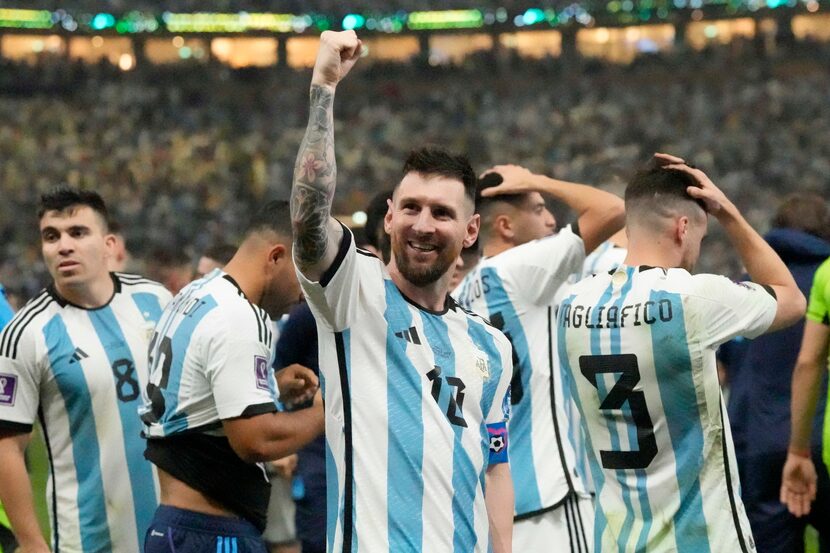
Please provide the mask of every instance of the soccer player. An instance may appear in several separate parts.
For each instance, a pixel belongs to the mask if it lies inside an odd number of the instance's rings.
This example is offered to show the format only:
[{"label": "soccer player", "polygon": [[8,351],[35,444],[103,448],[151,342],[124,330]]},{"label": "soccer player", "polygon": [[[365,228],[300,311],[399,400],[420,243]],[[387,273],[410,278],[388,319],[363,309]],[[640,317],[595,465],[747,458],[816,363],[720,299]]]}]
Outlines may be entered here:
[{"label": "soccer player", "polygon": [[[319,393],[312,408],[290,413],[277,412],[278,391],[271,369],[273,338],[269,317],[277,318],[298,301],[300,293],[291,258],[289,203],[274,201],[265,205],[253,218],[236,254],[223,270],[217,269],[182,289],[161,316],[150,345],[150,376],[141,416],[147,437],[146,458],[158,467],[161,496],[160,505],[147,533],[146,553],[200,553],[205,551],[266,552],[261,535],[265,525],[270,489],[263,462],[289,455],[323,431],[323,416]],[[278,377],[279,389],[285,391],[288,383],[304,380],[307,386],[293,391],[298,397],[317,387],[317,379],[310,370],[294,365]]]},{"label": "soccer player", "polygon": [[362,45],[353,31],[323,32],[310,88],[310,121],[297,157],[292,194],[295,259],[304,293],[318,323],[319,361],[325,393],[329,504],[335,509],[328,521],[328,550],[408,553],[459,550],[474,552],[510,552],[513,498],[506,448],[511,356],[509,343],[501,333],[459,307],[447,294],[453,266],[462,248],[476,240],[480,220],[474,212],[476,176],[466,159],[435,150],[415,150],[404,165],[403,177],[394,190],[384,224],[391,241],[391,260],[387,268],[377,257],[357,249],[350,231],[330,216],[336,180],[333,134],[333,101],[336,86],[358,59]]},{"label": "soccer player", "polygon": [[[576,454],[570,440],[561,380],[554,370],[551,345],[554,312],[553,295],[571,274],[581,270],[586,254],[623,226],[623,201],[614,195],[588,186],[570,183],[535,174],[522,167],[504,164],[491,170],[503,182],[482,189],[478,207],[482,220],[481,239],[484,257],[453,293],[462,306],[484,316],[510,338],[514,353],[511,393],[512,408],[509,452],[516,497],[513,549],[524,552],[548,552],[554,543],[560,551],[586,551],[590,545],[584,526],[590,526],[593,510],[590,494],[574,470]],[[556,221],[545,205],[545,196],[560,201],[577,212],[578,222],[556,233]]]},{"label": "soccer player", "polygon": [[110,551],[139,552],[145,532],[157,505],[156,481],[151,465],[142,458],[141,424],[136,415],[147,374],[146,352],[153,327],[171,296],[161,285],[138,276],[107,272],[114,239],[108,230],[106,205],[96,192],[60,188],[42,196],[38,215],[43,258],[54,282],[25,306],[5,328],[0,339],[0,494],[23,551],[49,551],[37,523],[24,457],[36,416],[42,425],[50,463],[50,482],[47,490],[52,530],[51,550],[89,552]]},{"label": "soccer player", "polygon": [[[740,497],[735,458],[716,371],[715,351],[718,345],[739,334],[751,337],[791,325],[803,315],[805,300],[786,266],[770,246],[755,232],[732,203],[703,172],[672,156],[657,154],[652,168],[638,172],[626,188],[625,203],[629,250],[623,265],[611,272],[597,274],[576,284],[560,307],[557,321],[560,363],[572,382],[591,452],[591,470],[597,496],[594,530],[594,551],[646,551],[653,553],[684,551],[751,552],[756,550]],[[753,281],[736,283],[717,275],[690,273],[698,258],[709,214],[719,221]]]},{"label": "soccer player", "polygon": [[[812,502],[816,499],[818,478],[811,452],[811,431],[822,376],[830,351],[830,258],[816,270],[812,285],[802,341],[792,378],[792,398],[791,431],[789,449],[782,476],[781,501],[786,504],[791,513],[799,517],[809,515],[812,510]],[[830,396],[828,396],[824,422],[823,455],[825,465],[830,471]]]}]

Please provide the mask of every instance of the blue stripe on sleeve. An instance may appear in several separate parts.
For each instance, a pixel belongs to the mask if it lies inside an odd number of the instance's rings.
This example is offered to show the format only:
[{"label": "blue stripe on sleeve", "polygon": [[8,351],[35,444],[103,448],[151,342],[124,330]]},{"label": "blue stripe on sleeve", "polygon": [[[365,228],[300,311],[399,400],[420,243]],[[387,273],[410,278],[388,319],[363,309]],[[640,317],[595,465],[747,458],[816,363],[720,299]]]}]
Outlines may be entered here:
[{"label": "blue stripe on sleeve", "polygon": [[57,386],[65,404],[69,426],[77,481],[79,486],[77,499],[82,546],[85,551],[112,551],[112,544],[107,520],[106,505],[100,462],[100,446],[97,437],[95,415],[92,409],[91,396],[82,368],[82,362],[71,363],[75,348],[60,315],[55,315],[43,329],[50,364]]}]

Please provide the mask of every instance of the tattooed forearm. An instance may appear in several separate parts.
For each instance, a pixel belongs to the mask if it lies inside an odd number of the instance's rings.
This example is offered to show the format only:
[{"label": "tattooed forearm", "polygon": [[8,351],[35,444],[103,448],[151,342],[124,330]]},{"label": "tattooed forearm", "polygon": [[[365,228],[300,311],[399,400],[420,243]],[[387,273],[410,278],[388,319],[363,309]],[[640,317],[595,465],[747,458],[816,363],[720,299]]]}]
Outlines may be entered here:
[{"label": "tattooed forearm", "polygon": [[336,168],[334,148],[333,119],[333,106],[334,90],[313,84],[310,93],[310,114],[308,126],[295,163],[294,176],[291,195],[291,214],[294,233],[294,256],[301,270],[312,266],[323,258],[326,252],[329,240],[328,232],[330,215],[336,180]]}]

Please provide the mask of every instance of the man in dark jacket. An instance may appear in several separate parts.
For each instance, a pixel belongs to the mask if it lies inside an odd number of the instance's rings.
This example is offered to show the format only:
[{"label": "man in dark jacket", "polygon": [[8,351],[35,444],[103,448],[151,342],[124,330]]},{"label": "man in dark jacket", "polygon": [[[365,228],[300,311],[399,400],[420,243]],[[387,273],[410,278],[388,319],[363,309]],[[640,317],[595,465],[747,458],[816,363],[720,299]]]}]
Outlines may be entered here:
[{"label": "man in dark jacket", "polygon": [[[730,367],[730,383],[729,414],[736,443],[741,443],[738,460],[741,471],[742,495],[759,553],[799,553],[803,551],[804,527],[809,523],[819,530],[822,541],[822,553],[830,551],[830,480],[821,458],[821,443],[824,408],[818,408],[815,418],[812,445],[815,464],[819,472],[817,497],[809,517],[795,518],[780,501],[781,473],[787,454],[790,425],[791,378],[803,332],[803,320],[783,330],[761,336],[749,342],[742,360],[737,366]],[[812,278],[818,266],[830,256],[830,243],[828,236],[830,210],[822,196],[797,192],[784,200],[773,221],[773,228],[764,237],[787,265],[805,296],[809,294]],[[826,391],[826,377],[821,388]]]}]

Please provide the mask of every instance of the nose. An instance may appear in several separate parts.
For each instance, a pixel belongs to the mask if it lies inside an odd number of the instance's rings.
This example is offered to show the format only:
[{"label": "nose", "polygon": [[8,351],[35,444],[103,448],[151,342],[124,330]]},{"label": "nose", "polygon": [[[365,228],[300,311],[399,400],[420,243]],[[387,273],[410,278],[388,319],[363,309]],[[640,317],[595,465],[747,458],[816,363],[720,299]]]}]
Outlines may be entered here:
[{"label": "nose", "polygon": [[412,227],[414,231],[423,234],[429,234],[434,232],[434,220],[429,209],[422,209],[418,214]]},{"label": "nose", "polygon": [[546,220],[545,224],[550,228],[552,228],[552,229],[556,227],[556,221],[554,216],[550,211],[546,209],[545,211],[546,215]]},{"label": "nose", "polygon": [[71,253],[74,249],[74,240],[66,233],[62,233],[58,242],[59,250],[59,254],[65,255]]}]

